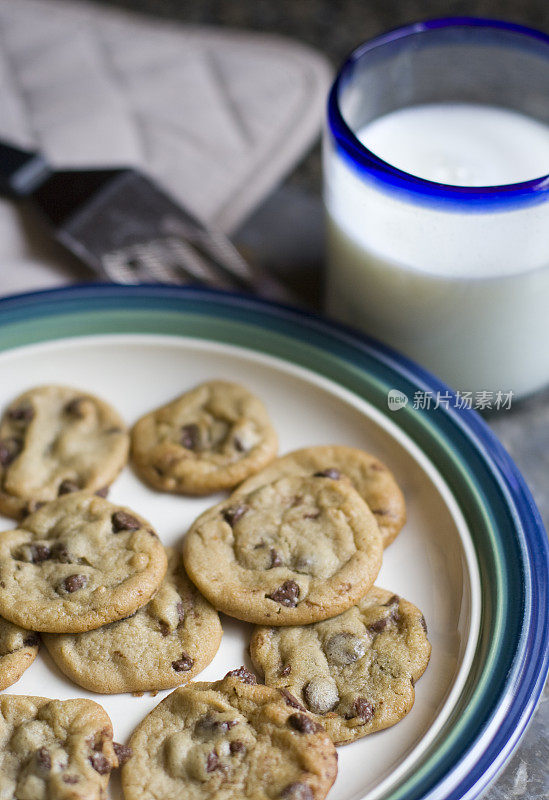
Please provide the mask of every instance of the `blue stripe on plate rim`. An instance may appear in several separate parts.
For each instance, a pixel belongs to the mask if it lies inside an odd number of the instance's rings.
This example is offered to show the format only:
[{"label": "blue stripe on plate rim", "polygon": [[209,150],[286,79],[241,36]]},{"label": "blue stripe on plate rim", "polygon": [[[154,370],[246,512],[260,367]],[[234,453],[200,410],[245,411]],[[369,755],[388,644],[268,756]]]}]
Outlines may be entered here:
[{"label": "blue stripe on plate rim", "polygon": [[[425,412],[408,406],[395,418],[410,437],[429,450],[428,454],[454,490],[466,479],[469,483],[468,502],[482,501],[489,544],[478,544],[484,578],[496,577],[497,591],[485,585],[485,600],[491,607],[498,647],[485,643],[482,658],[459,719],[453,721],[456,730],[446,729],[444,742],[435,742],[415,771],[386,796],[384,800],[472,800],[482,792],[512,754],[532,716],[549,670],[549,546],[543,524],[527,485],[506,451],[476,411],[451,406]],[[222,326],[231,343],[270,353],[321,372],[359,394],[360,379],[369,380],[367,400],[387,414],[387,388],[395,388],[412,397],[415,390],[454,393],[442,382],[415,363],[373,339],[314,314],[251,297],[199,288],[154,285],[122,286],[107,284],[90,284],[0,298],[0,350],[28,343],[98,332],[88,322],[99,314],[103,332],[178,333],[172,319],[205,322],[184,334],[217,340]],[[327,373],[324,360],[334,358]],[[281,342],[288,343],[281,355]]]}]

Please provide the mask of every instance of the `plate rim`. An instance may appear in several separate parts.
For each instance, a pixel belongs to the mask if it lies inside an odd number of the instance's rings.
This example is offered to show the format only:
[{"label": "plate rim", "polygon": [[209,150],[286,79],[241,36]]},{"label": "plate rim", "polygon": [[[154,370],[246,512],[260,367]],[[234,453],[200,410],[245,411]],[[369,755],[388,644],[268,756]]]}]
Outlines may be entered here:
[{"label": "plate rim", "polygon": [[[541,517],[522,475],[495,435],[475,410],[440,406],[429,418],[414,410],[414,422],[431,422],[430,429],[454,432],[474,450],[492,479],[508,512],[521,557],[524,602],[520,610],[521,624],[511,666],[498,696],[498,704],[490,713],[485,729],[459,753],[452,763],[441,763],[439,770],[431,770],[429,787],[418,785],[420,774],[407,779],[389,796],[394,800],[404,797],[426,800],[471,800],[483,791],[510,757],[526,728],[541,694],[549,668],[549,609],[547,601],[549,570],[549,545]],[[163,306],[168,303],[180,314],[189,302],[197,306],[197,313],[224,312],[243,324],[251,325],[248,315],[260,317],[264,329],[275,323],[289,326],[284,335],[299,342],[296,330],[331,342],[330,354],[336,358],[343,352],[352,364],[352,355],[362,354],[388,374],[424,391],[454,393],[448,386],[414,362],[372,338],[316,314],[252,297],[203,288],[154,285],[122,286],[107,284],[87,284],[8,296],[0,299],[0,332],[14,322],[69,313],[70,304],[87,305],[86,311],[124,311],[126,306]],[[60,336],[43,336],[37,331],[34,342],[43,342]],[[251,341],[248,349],[261,350]],[[10,350],[18,345],[9,343],[4,349]]]}]

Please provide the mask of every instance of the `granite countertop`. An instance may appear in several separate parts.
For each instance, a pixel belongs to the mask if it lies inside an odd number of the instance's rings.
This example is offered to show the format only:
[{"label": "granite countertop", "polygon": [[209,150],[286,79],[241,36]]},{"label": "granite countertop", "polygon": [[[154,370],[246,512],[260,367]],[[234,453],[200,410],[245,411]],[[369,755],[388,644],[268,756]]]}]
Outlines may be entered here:
[{"label": "granite countertop", "polygon": [[[435,0],[428,4],[417,0],[267,0],[101,0],[106,4],[119,6],[194,23],[228,26],[292,36],[320,49],[337,65],[348,52],[361,41],[397,25],[431,16],[460,15],[497,16],[549,31],[549,3],[545,0]],[[239,241],[275,270],[303,289],[313,303],[318,302],[322,257],[322,214],[320,196],[320,166],[317,148],[288,180],[247,223],[239,234]],[[527,479],[547,528],[549,524],[549,389],[531,398],[515,404],[510,411],[500,411],[487,417],[488,423],[506,447]],[[519,747],[507,766],[485,794],[486,800],[514,800],[518,798],[545,800],[549,797],[549,690],[546,686],[541,703]]]}]

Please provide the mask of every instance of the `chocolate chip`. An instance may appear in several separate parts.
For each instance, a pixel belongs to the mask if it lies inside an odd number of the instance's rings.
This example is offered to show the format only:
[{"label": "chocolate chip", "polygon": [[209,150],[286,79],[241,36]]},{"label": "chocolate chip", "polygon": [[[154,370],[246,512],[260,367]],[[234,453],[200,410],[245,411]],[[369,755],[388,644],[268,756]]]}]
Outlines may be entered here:
[{"label": "chocolate chip", "polygon": [[180,623],[184,622],[185,618],[185,611],[184,604],[181,601],[177,602],[176,607],[178,618]]},{"label": "chocolate chip", "polygon": [[283,560],[277,550],[271,547],[270,552],[270,567],[268,568],[273,568],[281,566],[283,564]]},{"label": "chocolate chip", "polygon": [[238,678],[238,679],[247,684],[257,684],[257,680],[256,676],[252,673],[246,668],[246,667],[242,666],[238,668],[228,672],[225,676],[225,678],[229,677],[229,676]]},{"label": "chocolate chip", "polygon": [[65,405],[64,410],[66,414],[80,418],[84,417],[84,403],[86,402],[86,398],[80,397],[76,397],[71,400]]},{"label": "chocolate chip", "polygon": [[220,731],[224,733],[230,730],[238,724],[238,720],[222,720],[217,723]]},{"label": "chocolate chip", "polygon": [[58,561],[61,563],[73,563],[72,557],[71,557],[67,548],[63,543],[58,542],[51,546],[50,553],[50,558]]},{"label": "chocolate chip", "polygon": [[280,669],[280,673],[279,673],[281,677],[287,677],[291,672],[291,666],[290,664],[286,664]]},{"label": "chocolate chip", "polygon": [[0,441],[0,465],[6,467],[10,465],[20,453],[22,448],[22,441],[14,436]]},{"label": "chocolate chip", "polygon": [[233,755],[240,752],[244,753],[246,752],[246,748],[243,742],[239,740],[234,741],[230,742],[230,753]]},{"label": "chocolate chip", "polygon": [[40,747],[36,752],[36,759],[38,768],[42,771],[49,771],[51,768],[51,757],[49,752],[46,747]]},{"label": "chocolate chip", "polygon": [[59,496],[79,491],[81,487],[74,481],[69,479],[65,479],[60,483],[58,490],[58,494]]},{"label": "chocolate chip", "polygon": [[167,637],[168,636],[170,632],[170,628],[168,624],[162,621],[160,621],[159,626],[160,626],[160,630],[163,637]]},{"label": "chocolate chip", "polygon": [[203,738],[211,738],[218,727],[218,721],[213,715],[208,713],[197,720],[194,727],[194,734]]},{"label": "chocolate chip", "polygon": [[337,480],[341,478],[341,472],[334,468],[327,468],[327,469],[314,473],[314,477],[324,477],[329,478],[333,480]]},{"label": "chocolate chip", "polygon": [[248,506],[243,504],[237,504],[239,505],[232,506],[224,510],[223,515],[224,520],[233,528],[238,520],[242,518],[244,514],[248,511]]},{"label": "chocolate chip", "polygon": [[110,733],[108,729],[106,730],[104,729],[103,731],[97,732],[94,736],[89,738],[87,741],[88,744],[93,747],[93,750],[97,752],[102,752],[104,744],[105,738],[109,737]]},{"label": "chocolate chip", "polygon": [[88,579],[86,575],[79,574],[75,574],[69,576],[64,580],[62,585],[66,592],[73,593],[78,590],[85,587],[87,585]]},{"label": "chocolate chip", "polygon": [[313,800],[314,796],[311,788],[309,785],[302,782],[295,782],[285,787],[281,795],[282,800]]},{"label": "chocolate chip", "polygon": [[200,430],[197,424],[192,423],[184,425],[181,430],[181,436],[180,441],[181,445],[187,449],[194,451],[199,450],[200,440]]},{"label": "chocolate chip", "polygon": [[324,714],[332,710],[339,703],[339,697],[337,689],[333,679],[321,676],[313,677],[306,685],[303,690],[303,695],[309,709],[316,714]]},{"label": "chocolate chip", "polygon": [[345,719],[351,719],[355,717],[358,717],[366,723],[372,719],[375,710],[374,706],[365,699],[359,696],[354,702],[350,712],[345,715]]},{"label": "chocolate chip", "polygon": [[62,781],[67,784],[75,784],[79,782],[79,778],[78,776],[70,775],[63,775],[62,777]]},{"label": "chocolate chip", "polygon": [[113,741],[113,748],[118,759],[119,766],[122,766],[132,757],[133,753],[132,749],[130,746],[114,742]]},{"label": "chocolate chip", "polygon": [[40,563],[49,559],[51,554],[50,548],[44,544],[32,544],[30,547],[30,554],[32,563]]},{"label": "chocolate chip", "polygon": [[112,770],[112,766],[109,760],[101,753],[94,753],[88,758],[91,764],[95,771],[102,775],[108,774]]},{"label": "chocolate chip", "polygon": [[188,671],[192,668],[194,664],[194,660],[189,656],[187,654],[183,653],[180,659],[172,662],[172,668],[177,672],[183,672]]},{"label": "chocolate chip", "polygon": [[124,511],[118,511],[113,514],[111,518],[113,530],[116,533],[123,531],[134,531],[140,529],[142,526],[141,522],[134,516]]},{"label": "chocolate chip", "polygon": [[387,602],[383,605],[387,607],[400,602],[400,596],[393,594],[387,601]]},{"label": "chocolate chip", "polygon": [[214,771],[218,766],[219,760],[217,754],[213,751],[208,754],[206,762],[206,772],[210,773]]},{"label": "chocolate chip", "polygon": [[291,707],[297,709],[304,711],[306,710],[302,704],[300,704],[298,700],[285,688],[282,688],[278,690],[284,698],[286,704]]},{"label": "chocolate chip", "polygon": [[102,498],[106,498],[108,494],[110,486],[104,486],[95,492],[95,495],[100,497]]},{"label": "chocolate chip", "polygon": [[284,582],[281,586],[270,595],[265,596],[286,607],[295,607],[297,604],[300,592],[299,586],[295,581],[289,580]]},{"label": "chocolate chip", "polygon": [[10,420],[17,421],[21,421],[28,422],[33,419],[34,415],[34,410],[31,405],[27,404],[22,404],[7,411],[7,416]]},{"label": "chocolate chip", "polygon": [[316,726],[313,720],[301,713],[291,714],[288,720],[289,725],[300,733],[309,734],[314,733],[316,729]]},{"label": "chocolate chip", "polygon": [[388,623],[389,618],[385,617],[367,626],[368,631],[372,633],[379,633],[384,630]]},{"label": "chocolate chip", "polygon": [[234,727],[239,724],[239,720],[221,720],[217,718],[212,714],[208,713],[198,719],[194,727],[194,733],[202,738],[208,739],[220,734],[224,735],[225,734]]},{"label": "chocolate chip", "polygon": [[45,501],[30,500],[26,505],[24,513],[25,515],[34,513],[38,510],[45,505]]},{"label": "chocolate chip", "polygon": [[363,638],[351,633],[345,632],[335,634],[325,643],[324,648],[325,653],[329,661],[334,664],[340,666],[348,665],[355,662],[365,654],[366,650],[366,643]]},{"label": "chocolate chip", "polygon": [[233,440],[234,447],[237,452],[245,452],[249,449],[241,439],[237,436],[235,436]]},{"label": "chocolate chip", "polygon": [[429,634],[428,633],[427,624],[425,619],[423,615],[422,614],[420,621],[420,623],[424,631],[425,635]]},{"label": "chocolate chip", "polygon": [[40,642],[40,638],[37,633],[33,633],[26,637],[23,642],[24,646],[31,647],[38,646]]}]

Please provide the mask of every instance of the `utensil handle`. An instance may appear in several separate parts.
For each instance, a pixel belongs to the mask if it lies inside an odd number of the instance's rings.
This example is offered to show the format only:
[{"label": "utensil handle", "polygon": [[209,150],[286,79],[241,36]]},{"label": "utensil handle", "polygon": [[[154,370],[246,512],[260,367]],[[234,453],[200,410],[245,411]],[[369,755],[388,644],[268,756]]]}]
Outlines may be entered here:
[{"label": "utensil handle", "polygon": [[46,160],[39,152],[27,151],[7,143],[0,142],[0,194],[13,198],[18,198],[27,196],[37,189],[52,172]]}]

